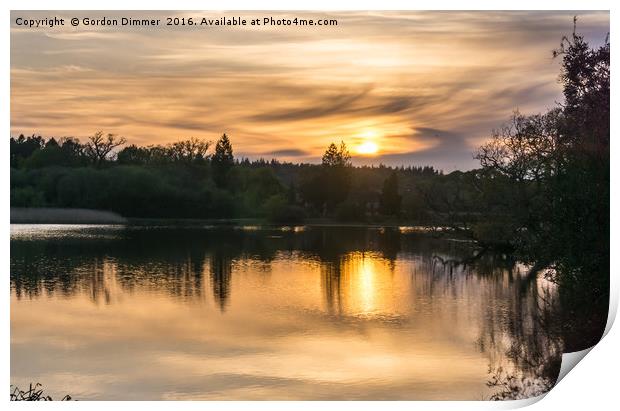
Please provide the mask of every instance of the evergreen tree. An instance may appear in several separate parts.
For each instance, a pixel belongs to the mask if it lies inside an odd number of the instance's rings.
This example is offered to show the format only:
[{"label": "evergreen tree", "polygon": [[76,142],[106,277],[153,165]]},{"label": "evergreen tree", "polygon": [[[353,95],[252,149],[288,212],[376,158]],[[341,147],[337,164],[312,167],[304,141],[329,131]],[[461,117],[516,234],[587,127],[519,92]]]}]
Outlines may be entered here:
[{"label": "evergreen tree", "polygon": [[329,145],[322,158],[322,171],[320,175],[321,182],[318,186],[325,196],[325,201],[323,213],[325,214],[329,211],[333,210],[336,205],[346,200],[348,196],[351,186],[351,157],[345,143],[341,142],[340,148],[333,143]]},{"label": "evergreen tree", "polygon": [[221,138],[217,141],[214,154],[211,159],[211,163],[214,181],[218,187],[223,188],[226,184],[226,178],[230,169],[233,167],[234,163],[233,149],[230,141],[227,135],[224,133]]},{"label": "evergreen tree", "polygon": [[351,157],[345,143],[341,141],[341,144],[339,148],[333,143],[330,144],[327,149],[322,158],[322,162],[323,166],[330,167],[346,167],[351,166]]}]

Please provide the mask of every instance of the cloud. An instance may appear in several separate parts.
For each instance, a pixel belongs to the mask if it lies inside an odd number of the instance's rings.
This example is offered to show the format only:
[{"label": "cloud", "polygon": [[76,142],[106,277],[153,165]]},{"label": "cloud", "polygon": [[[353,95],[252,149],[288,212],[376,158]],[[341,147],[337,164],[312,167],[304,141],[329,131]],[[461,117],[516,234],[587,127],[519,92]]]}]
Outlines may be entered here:
[{"label": "cloud", "polygon": [[[163,144],[187,137],[216,138],[226,130],[237,150],[253,158],[272,153],[318,162],[325,147],[333,140],[355,145],[369,129],[378,137],[379,156],[358,158],[357,162],[418,162],[449,167],[475,168],[470,152],[517,108],[525,114],[546,111],[563,98],[558,80],[560,62],[551,58],[551,50],[557,47],[563,35],[571,33],[573,12],[455,12],[369,12],[273,12],[274,17],[337,18],[338,27],[314,29],[295,27],[227,27],[190,30],[182,28],[59,28],[52,30],[24,30],[14,25],[11,29],[11,133],[86,136],[99,129],[120,134],[137,144]],[[578,28],[592,44],[600,44],[609,30],[609,12],[579,12]],[[116,17],[118,13],[110,12],[55,12],[61,17]],[[196,12],[196,16],[218,17],[225,14],[252,18],[261,12]],[[129,18],[161,18],[169,12],[127,12]],[[48,18],[49,11],[12,12],[26,18]],[[175,15],[188,17],[192,12],[183,11]]]},{"label": "cloud", "polygon": [[266,152],[262,154],[267,156],[270,155],[276,157],[298,157],[307,156],[311,155],[311,152],[305,150],[297,149],[285,149],[281,150],[277,150],[270,152]]},{"label": "cloud", "polygon": [[[470,169],[475,167],[476,163],[473,158],[473,154],[476,148],[469,143],[466,133],[429,127],[417,127],[412,129],[412,133],[402,137],[413,141],[425,143],[422,148],[418,150],[392,154],[387,154],[380,156],[380,162],[385,165],[393,166],[412,165],[419,166],[432,165],[447,172],[457,169]],[[357,158],[355,163],[360,165],[373,163],[366,158]]]},{"label": "cloud", "polygon": [[343,113],[350,112],[355,103],[361,100],[364,96],[368,94],[369,89],[365,89],[357,92],[332,96],[325,96],[323,101],[315,102],[314,106],[299,109],[295,109],[280,111],[274,111],[251,116],[249,120],[254,120],[266,122],[285,121],[292,121],[305,120]]}]

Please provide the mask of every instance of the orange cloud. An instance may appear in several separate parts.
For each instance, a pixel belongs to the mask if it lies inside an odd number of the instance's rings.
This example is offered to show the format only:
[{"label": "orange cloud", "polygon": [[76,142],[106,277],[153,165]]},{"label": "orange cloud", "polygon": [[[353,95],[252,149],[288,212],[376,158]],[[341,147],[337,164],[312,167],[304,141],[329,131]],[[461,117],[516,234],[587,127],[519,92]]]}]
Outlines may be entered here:
[{"label": "orange cloud", "polygon": [[[238,27],[191,29],[184,28],[86,27],[31,30],[13,25],[11,35],[11,134],[38,133],[47,136],[88,136],[98,129],[120,134],[137,144],[165,143],[188,137],[216,138],[225,131],[232,137],[237,155],[275,157],[296,161],[317,161],[328,142],[342,140],[352,144],[364,127],[381,130],[381,155],[363,158],[365,162],[396,164],[430,164],[446,169],[476,167],[471,155],[476,142],[505,120],[516,107],[523,112],[541,112],[562,98],[558,82],[559,64],[551,59],[551,51],[572,27],[572,12],[357,12],[325,13],[269,12],[276,17],[337,18],[337,27]],[[581,12],[578,28],[593,42],[602,41],[609,28],[608,12]],[[106,17],[118,16],[163,18],[162,12],[105,12]],[[444,137],[432,141],[415,131],[420,128],[445,129]],[[12,12],[28,18],[48,17],[50,12]],[[223,13],[183,12],[179,16],[216,16]],[[58,15],[100,17],[98,12],[62,13]],[[263,12],[233,12],[248,18],[262,16]]]}]

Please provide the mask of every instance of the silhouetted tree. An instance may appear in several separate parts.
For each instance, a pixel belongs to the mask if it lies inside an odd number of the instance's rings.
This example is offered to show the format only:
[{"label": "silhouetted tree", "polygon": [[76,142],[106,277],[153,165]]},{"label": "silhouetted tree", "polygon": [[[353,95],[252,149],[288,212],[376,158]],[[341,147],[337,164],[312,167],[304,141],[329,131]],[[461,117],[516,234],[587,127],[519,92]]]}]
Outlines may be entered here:
[{"label": "silhouetted tree", "polygon": [[40,168],[54,166],[61,166],[68,165],[67,160],[64,156],[62,151],[55,139],[52,138],[47,142],[43,148],[37,150],[28,158],[24,162],[25,167],[30,168]]},{"label": "silhouetted tree", "polygon": [[324,213],[326,213],[334,208],[338,204],[347,199],[351,186],[351,156],[344,142],[341,143],[339,148],[333,143],[331,143],[322,158],[322,184],[326,199]]},{"label": "silhouetted tree", "polygon": [[60,147],[58,143],[54,137],[51,137],[45,144],[44,148],[58,148]]},{"label": "silhouetted tree", "polygon": [[326,167],[351,167],[351,157],[345,143],[342,141],[340,147],[338,147],[333,143],[330,144],[322,157],[322,165]]},{"label": "silhouetted tree", "polygon": [[596,343],[604,328],[608,309],[609,288],[610,140],[609,94],[610,74],[610,50],[609,37],[599,48],[591,48],[581,35],[574,31],[571,37],[564,37],[559,49],[554,51],[554,57],[562,57],[562,73],[560,77],[564,93],[565,103],[545,114],[527,117],[516,114],[509,125],[493,135],[493,140],[479,150],[478,157],[484,167],[506,177],[517,194],[511,208],[504,211],[514,222],[516,243],[525,257],[553,268],[547,275],[559,284],[565,310],[568,314],[564,326],[567,331],[567,352],[586,348]]},{"label": "silhouetted tree", "polygon": [[22,133],[16,138],[11,137],[10,142],[10,161],[11,167],[18,167],[23,161],[31,156],[36,150],[41,149],[44,145],[44,139],[40,136],[33,135],[26,138]]},{"label": "silhouetted tree", "polygon": [[82,164],[84,159],[84,146],[80,143],[78,139],[69,137],[65,137],[60,140],[61,149],[67,159],[71,159],[69,160],[70,165],[75,165]]},{"label": "silhouetted tree", "polygon": [[223,134],[216,144],[215,151],[211,158],[211,163],[214,181],[218,187],[224,187],[226,184],[226,178],[230,169],[233,167],[234,163],[233,148],[227,135]]},{"label": "silhouetted tree", "polygon": [[554,199],[549,206],[550,225],[542,249],[555,258],[556,269],[552,278],[559,283],[566,317],[563,325],[567,340],[567,350],[574,351],[589,347],[597,343],[605,327],[608,312],[610,267],[610,88],[610,45],[608,35],[603,45],[595,48],[590,46],[581,35],[574,32],[570,38],[565,38],[555,55],[562,58],[562,73],[560,79],[564,87],[564,102],[559,145],[557,175],[551,180],[549,198]]},{"label": "silhouetted tree", "polygon": [[119,138],[113,134],[108,133],[104,138],[103,132],[99,131],[94,134],[95,135],[89,137],[84,149],[85,155],[96,165],[102,165],[107,159],[112,150],[126,143],[126,139],[123,137]]},{"label": "silhouetted tree", "polygon": [[136,165],[141,165],[149,163],[150,155],[149,150],[132,144],[132,145],[123,148],[117,155],[117,162],[120,164],[127,165],[131,164]]},{"label": "silhouetted tree", "polygon": [[480,160],[482,167],[494,169],[506,176],[516,183],[524,183],[530,181],[540,181],[548,177],[554,172],[558,143],[559,134],[558,129],[561,112],[558,108],[543,114],[525,116],[516,111],[508,123],[492,133],[492,140],[480,147],[474,158]]},{"label": "silhouetted tree", "polygon": [[[208,150],[212,142],[193,138],[186,140],[180,141],[173,143],[168,147],[169,155],[172,161],[189,163],[196,162],[200,162],[206,159]],[[230,155],[232,159],[232,148],[228,141],[228,146],[230,150]]]}]

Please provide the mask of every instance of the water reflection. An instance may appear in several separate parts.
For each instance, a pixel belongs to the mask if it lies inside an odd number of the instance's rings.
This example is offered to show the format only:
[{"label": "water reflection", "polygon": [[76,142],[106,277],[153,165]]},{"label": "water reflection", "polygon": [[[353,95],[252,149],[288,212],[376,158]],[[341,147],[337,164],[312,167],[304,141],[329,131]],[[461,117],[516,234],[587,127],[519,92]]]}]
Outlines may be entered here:
[{"label": "water reflection", "polygon": [[466,243],[435,238],[429,234],[402,230],[353,228],[238,229],[211,227],[202,229],[91,227],[58,228],[11,226],[11,379],[16,385],[39,379],[52,393],[61,392],[84,399],[482,399],[502,394],[505,375],[539,383],[544,391],[557,376],[563,344],[555,332],[555,291],[550,284],[529,275],[527,268],[502,255],[479,254]]},{"label": "water reflection", "polygon": [[330,314],[340,316],[353,315],[367,318],[392,315],[394,310],[395,284],[392,277],[395,267],[394,260],[383,259],[382,254],[374,252],[358,252],[343,254],[336,263],[330,262],[321,264],[321,286],[324,292],[327,310]]},{"label": "water reflection", "polygon": [[211,256],[210,267],[210,276],[214,299],[218,305],[221,311],[224,311],[230,295],[230,285],[232,269],[232,259],[220,251],[215,253]]}]

